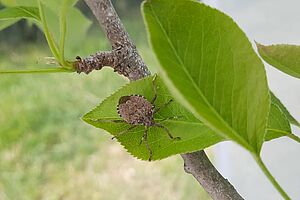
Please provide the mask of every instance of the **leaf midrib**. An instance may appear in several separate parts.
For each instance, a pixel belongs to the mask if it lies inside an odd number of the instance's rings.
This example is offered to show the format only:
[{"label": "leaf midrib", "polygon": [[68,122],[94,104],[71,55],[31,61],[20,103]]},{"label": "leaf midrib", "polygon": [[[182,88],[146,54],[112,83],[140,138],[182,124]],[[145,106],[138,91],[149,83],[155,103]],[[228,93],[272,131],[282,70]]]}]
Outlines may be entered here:
[{"label": "leaf midrib", "polygon": [[[192,83],[198,93],[202,98],[207,105],[207,106],[226,127],[237,137],[237,139],[241,140],[240,144],[247,144],[245,147],[249,149],[250,151],[254,151],[253,147],[241,136],[227,123],[211,105],[207,100],[200,89],[199,89],[197,85],[193,79],[187,71],[187,70],[182,60],[178,54],[178,53],[173,45],[173,44],[170,39],[162,25],[162,24],[159,18],[154,10],[152,5],[150,3],[150,7],[152,11],[154,18],[155,16],[156,21],[161,29],[166,38],[174,53],[176,57],[183,69],[186,74]],[[189,102],[187,102],[191,107],[195,109]],[[228,137],[227,134],[226,137]]]},{"label": "leaf midrib", "polygon": [[[30,16],[31,16],[36,19],[40,20],[40,16],[38,16],[30,12],[26,9],[23,7],[17,7],[18,9],[26,13]],[[34,7],[27,7],[33,9],[34,11],[35,7]]]},{"label": "leaf midrib", "polygon": [[[185,124],[191,124],[192,126],[192,124],[204,126],[206,125],[201,122],[202,121],[196,122],[187,121],[179,120],[165,120],[162,122],[180,123]],[[83,120],[91,121],[94,122],[98,122],[95,120],[120,120],[120,118],[102,118],[98,119],[92,118],[83,118]],[[164,120],[163,119],[158,119],[156,118],[153,120],[159,122],[160,120]],[[103,122],[99,121],[99,123],[112,123],[110,122]],[[124,124],[129,124],[125,122],[124,122]],[[120,122],[119,124],[121,124]],[[142,124],[141,126],[143,126]]]}]

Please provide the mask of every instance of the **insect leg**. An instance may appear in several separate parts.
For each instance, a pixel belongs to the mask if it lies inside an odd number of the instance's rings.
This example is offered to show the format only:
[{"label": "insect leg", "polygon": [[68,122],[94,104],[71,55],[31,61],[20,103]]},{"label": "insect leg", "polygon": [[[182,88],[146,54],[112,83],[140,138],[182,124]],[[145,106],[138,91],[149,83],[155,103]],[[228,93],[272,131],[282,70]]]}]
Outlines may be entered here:
[{"label": "insect leg", "polygon": [[151,100],[151,104],[155,104],[154,103],[157,98],[157,89],[156,80],[157,76],[155,73],[153,80],[152,79],[152,84],[154,95],[153,99]]},{"label": "insect leg", "polygon": [[166,107],[172,102],[173,102],[173,99],[170,99],[168,102],[160,106],[159,108],[155,109],[154,114],[161,110],[162,109]]},{"label": "insect leg", "polygon": [[112,140],[118,137],[123,134],[124,134],[133,129],[139,126],[132,126],[128,128],[123,131],[122,131],[114,136],[114,137],[111,138]]},{"label": "insect leg", "polygon": [[147,138],[148,136],[148,127],[145,126],[143,138],[142,138],[145,143],[147,149],[149,153],[149,159],[147,160],[151,161],[152,159],[153,154],[152,151],[149,146]]},{"label": "insect leg", "polygon": [[154,126],[161,128],[164,130],[165,130],[165,131],[168,135],[170,138],[170,139],[174,140],[178,140],[182,139],[179,137],[175,137],[170,133],[169,129],[162,125],[158,123],[155,123]]}]

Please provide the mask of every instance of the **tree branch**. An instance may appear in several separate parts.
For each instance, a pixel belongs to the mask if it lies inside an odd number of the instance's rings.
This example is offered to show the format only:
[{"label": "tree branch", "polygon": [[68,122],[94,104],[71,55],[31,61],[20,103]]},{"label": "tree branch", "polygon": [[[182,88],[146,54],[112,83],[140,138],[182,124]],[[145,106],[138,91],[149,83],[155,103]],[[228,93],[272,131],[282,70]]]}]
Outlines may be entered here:
[{"label": "tree branch", "polygon": [[[129,37],[129,36],[122,24],[110,0],[85,0],[86,3],[92,11],[106,34],[112,46],[112,51],[104,52],[100,52],[87,58],[82,59],[77,56],[76,68],[78,73],[83,72],[87,74],[94,70],[99,70],[104,66],[110,66],[118,73],[125,76],[131,81],[140,79],[151,74],[136,49],[136,47]],[[239,200],[243,199],[234,188],[216,169],[209,160],[204,151],[199,151],[193,153],[183,154],[181,155],[184,160],[184,168],[186,172],[192,174],[214,200]]]},{"label": "tree branch", "polygon": [[[134,44],[129,37],[129,36],[119,18],[110,0],[85,0],[86,4],[90,7],[100,24],[102,28],[105,32],[112,46],[112,50],[110,53],[106,52],[100,52],[93,56],[91,56],[85,59],[77,58],[77,72],[79,73],[83,72],[88,73],[95,69],[96,70],[101,69],[104,65],[112,67],[115,71],[122,75],[126,76],[130,80],[137,80],[146,76],[151,75],[147,67],[138,52]],[[99,64],[99,61],[106,61],[105,62]]]},{"label": "tree branch", "polygon": [[186,172],[192,174],[195,178],[203,187],[206,191],[213,199],[220,200],[241,200],[243,199],[235,189],[230,183],[229,181],[222,176],[212,164],[209,159],[206,155],[204,151],[198,151],[193,153],[181,154],[184,161],[184,168]]}]

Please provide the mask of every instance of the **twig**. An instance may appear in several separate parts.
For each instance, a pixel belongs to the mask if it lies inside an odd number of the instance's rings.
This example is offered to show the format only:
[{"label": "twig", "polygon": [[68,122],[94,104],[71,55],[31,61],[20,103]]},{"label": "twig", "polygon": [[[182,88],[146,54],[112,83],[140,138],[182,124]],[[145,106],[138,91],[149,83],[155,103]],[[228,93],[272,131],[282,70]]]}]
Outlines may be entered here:
[{"label": "twig", "polygon": [[[91,71],[100,69],[104,66],[108,66],[113,67],[115,71],[127,77],[132,81],[148,76],[150,73],[147,67],[138,53],[134,44],[130,39],[117,14],[110,0],[85,0],[86,3],[92,11],[105,32],[112,46],[112,51],[106,52],[100,52],[85,59],[77,58],[77,62],[76,64],[78,72],[90,73]],[[216,169],[209,160],[204,151],[200,151],[192,153],[184,154],[181,155],[184,160],[184,168],[187,173],[191,173],[209,194],[213,199],[222,200],[239,200],[243,199],[234,188]]]}]

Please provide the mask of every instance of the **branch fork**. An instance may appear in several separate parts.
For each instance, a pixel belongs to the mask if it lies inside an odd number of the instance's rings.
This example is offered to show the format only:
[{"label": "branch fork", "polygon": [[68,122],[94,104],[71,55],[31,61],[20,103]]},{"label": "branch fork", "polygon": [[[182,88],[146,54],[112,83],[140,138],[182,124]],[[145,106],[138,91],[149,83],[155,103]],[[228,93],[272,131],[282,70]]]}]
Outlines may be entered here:
[{"label": "branch fork", "polygon": [[99,22],[102,28],[105,32],[112,46],[112,50],[107,52],[99,52],[86,58],[82,59],[78,58],[76,63],[75,61],[75,67],[78,73],[83,72],[87,74],[94,70],[100,70],[104,66],[108,66],[113,68],[115,72],[125,76],[131,81],[137,80],[150,75],[148,68],[139,54],[134,44],[131,40],[115,10],[110,0],[85,0],[86,4],[88,5]]}]

